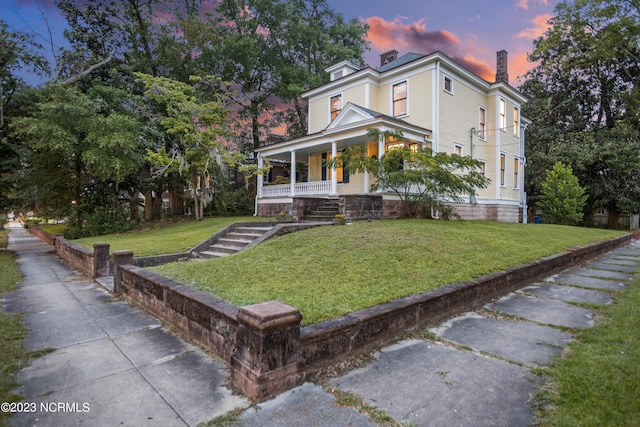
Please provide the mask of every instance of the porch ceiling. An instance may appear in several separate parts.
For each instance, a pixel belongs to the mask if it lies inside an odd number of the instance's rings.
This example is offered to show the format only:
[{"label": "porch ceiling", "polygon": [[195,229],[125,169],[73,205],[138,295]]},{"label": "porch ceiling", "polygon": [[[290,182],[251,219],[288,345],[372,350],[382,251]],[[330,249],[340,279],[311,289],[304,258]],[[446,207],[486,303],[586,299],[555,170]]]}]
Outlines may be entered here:
[{"label": "porch ceiling", "polygon": [[430,130],[409,124],[398,119],[383,116],[350,123],[337,127],[330,127],[319,133],[305,136],[294,140],[286,141],[255,150],[264,157],[272,159],[290,160],[292,150],[296,152],[296,160],[303,163],[309,155],[326,152],[331,152],[333,141],[337,146],[337,150],[341,151],[350,146],[362,144],[369,142],[379,143],[367,135],[368,129],[375,128],[381,131],[401,131],[406,139],[421,142],[427,142],[431,134]]}]

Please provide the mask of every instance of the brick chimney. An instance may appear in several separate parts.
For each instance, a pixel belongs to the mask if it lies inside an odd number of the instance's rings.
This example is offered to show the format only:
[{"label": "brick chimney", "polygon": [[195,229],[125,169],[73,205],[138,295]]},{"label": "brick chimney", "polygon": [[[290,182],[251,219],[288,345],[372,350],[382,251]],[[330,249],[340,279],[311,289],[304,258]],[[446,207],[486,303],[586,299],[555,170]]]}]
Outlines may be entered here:
[{"label": "brick chimney", "polygon": [[497,62],[496,75],[495,80],[496,78],[496,82],[502,82],[509,83],[507,57],[508,54],[506,50],[502,50],[497,53]]},{"label": "brick chimney", "polygon": [[380,65],[381,67],[398,58],[398,51],[396,50],[391,50],[380,55],[380,60],[381,58]]}]

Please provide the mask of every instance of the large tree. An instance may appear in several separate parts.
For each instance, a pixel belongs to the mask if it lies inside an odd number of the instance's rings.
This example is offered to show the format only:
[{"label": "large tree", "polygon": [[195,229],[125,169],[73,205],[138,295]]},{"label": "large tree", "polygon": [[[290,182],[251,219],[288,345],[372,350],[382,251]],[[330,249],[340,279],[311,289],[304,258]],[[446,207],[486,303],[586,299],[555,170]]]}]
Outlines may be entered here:
[{"label": "large tree", "polygon": [[[639,175],[638,160],[640,153],[637,140],[640,121],[640,5],[637,1],[621,0],[577,0],[573,2],[564,1],[557,6],[548,31],[536,41],[530,59],[538,64],[528,74],[528,79],[521,88],[530,99],[523,112],[534,121],[527,130],[527,154],[528,168],[527,191],[534,205],[541,192],[541,176],[558,160],[571,165],[581,184],[588,191],[587,218],[597,209],[608,209],[611,223],[614,227],[620,214],[640,211],[640,199],[629,185],[629,179]],[[619,197],[627,193],[629,197]]]},{"label": "large tree", "polygon": [[117,204],[118,187],[129,175],[139,168],[142,160],[137,148],[139,125],[133,113],[107,102],[109,98],[123,99],[129,95],[107,87],[94,87],[87,95],[71,85],[50,85],[41,93],[41,100],[33,106],[30,114],[15,121],[12,125],[13,132],[26,143],[29,151],[23,160],[26,167],[24,182],[27,192],[31,187],[43,216],[57,217],[69,215],[75,211],[74,221],[80,230],[86,217],[95,211],[97,199],[111,206]]},{"label": "large tree", "polygon": [[30,98],[32,93],[19,76],[19,70],[26,68],[31,69],[38,74],[46,74],[48,70],[47,63],[38,52],[41,48],[30,35],[9,31],[5,22],[0,19],[0,212],[11,207],[15,207],[17,194],[14,190],[20,171],[19,142],[11,137],[7,131],[9,122],[23,113],[25,103]]},{"label": "large tree", "polygon": [[367,27],[354,20],[347,21],[340,15],[328,8],[326,0],[223,0],[209,16],[206,28],[201,26],[199,42],[202,64],[231,85],[235,105],[231,108],[239,113],[242,126],[249,132],[239,133],[239,141],[246,149],[259,147],[273,127],[281,123],[267,123],[269,117],[277,117],[283,110],[283,102],[290,102],[293,106],[293,114],[286,115],[291,120],[286,125],[294,136],[304,133],[306,126],[305,110],[299,103],[299,96],[306,89],[326,82],[328,78],[323,69],[343,59],[362,64],[362,56],[367,45],[364,39]]},{"label": "large tree", "polygon": [[[203,100],[200,95],[204,90],[197,90],[195,86],[162,77],[155,77],[137,72],[137,77],[146,87],[145,93],[151,101],[159,104],[164,111],[161,118],[161,122],[172,141],[171,147],[168,151],[164,146],[157,150],[149,152],[149,157],[163,174],[167,171],[177,171],[188,178],[191,185],[191,195],[194,201],[195,220],[202,220],[205,206],[212,200],[212,171],[228,164],[233,164],[238,160],[224,147],[223,142],[228,133],[226,127],[226,117],[228,112],[224,107],[223,94],[218,94],[215,100]],[[211,86],[206,79],[193,78],[194,82]]]}]

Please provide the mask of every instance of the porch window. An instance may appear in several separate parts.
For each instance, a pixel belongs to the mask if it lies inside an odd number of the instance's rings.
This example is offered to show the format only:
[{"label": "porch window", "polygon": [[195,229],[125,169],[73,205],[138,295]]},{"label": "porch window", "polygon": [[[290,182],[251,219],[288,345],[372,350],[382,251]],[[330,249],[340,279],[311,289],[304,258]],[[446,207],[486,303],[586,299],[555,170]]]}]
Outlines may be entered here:
[{"label": "porch window", "polygon": [[[337,167],[336,170],[337,178],[337,182],[345,184],[349,182],[349,173],[345,168],[341,167]],[[330,180],[332,179],[333,169],[329,167],[325,167],[323,170],[323,180],[326,180],[326,176]],[[323,161],[327,159],[331,160],[331,154],[322,154]],[[338,152],[336,157],[340,157],[342,154],[342,152]]]},{"label": "porch window", "polygon": [[330,111],[331,121],[333,121],[341,111],[342,109],[342,95],[335,95],[330,98]]},{"label": "porch window", "polygon": [[393,85],[393,116],[395,117],[402,116],[407,114],[407,81]]}]

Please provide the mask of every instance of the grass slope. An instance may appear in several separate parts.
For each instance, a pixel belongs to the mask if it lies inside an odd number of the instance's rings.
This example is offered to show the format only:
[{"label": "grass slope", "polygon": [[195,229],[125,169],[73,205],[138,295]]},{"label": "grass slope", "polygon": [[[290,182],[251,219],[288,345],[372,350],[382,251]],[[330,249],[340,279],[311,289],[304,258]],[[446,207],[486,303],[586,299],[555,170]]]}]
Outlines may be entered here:
[{"label": "grass slope", "polygon": [[303,324],[311,324],[407,295],[437,288],[446,284],[470,280],[497,271],[561,252],[570,247],[619,236],[620,232],[548,225],[530,225],[469,221],[397,220],[391,221],[357,222],[349,226],[322,227],[282,236],[230,257],[198,262],[169,264],[152,269],[159,273],[217,296],[239,306],[275,299],[299,308],[303,315]]},{"label": "grass slope", "polygon": [[547,387],[538,392],[538,401],[546,408],[542,415],[541,425],[562,426],[640,426],[640,333],[640,278],[636,278],[626,290],[617,295],[615,303],[602,309],[602,320],[593,328],[576,331],[576,340],[569,345],[568,349],[547,372]]},{"label": "grass slope", "polygon": [[111,252],[118,250],[132,250],[135,257],[183,252],[194,247],[225,227],[235,222],[261,221],[261,218],[247,217],[217,217],[215,218],[206,218],[200,222],[192,221],[180,223],[176,225],[167,226],[120,234],[113,234],[74,240],[73,243],[93,250],[93,243],[109,243]]}]

